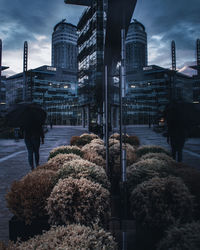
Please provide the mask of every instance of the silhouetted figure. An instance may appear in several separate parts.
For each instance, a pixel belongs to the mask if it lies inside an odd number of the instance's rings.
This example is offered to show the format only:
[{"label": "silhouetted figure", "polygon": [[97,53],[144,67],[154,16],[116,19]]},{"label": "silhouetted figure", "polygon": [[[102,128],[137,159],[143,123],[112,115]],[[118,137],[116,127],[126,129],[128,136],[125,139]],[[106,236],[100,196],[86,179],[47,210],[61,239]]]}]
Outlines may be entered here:
[{"label": "silhouetted figure", "polygon": [[51,120],[50,125],[51,130],[53,128],[53,124]]},{"label": "silhouetted figure", "polygon": [[44,143],[44,134],[42,125],[38,125],[40,124],[32,126],[23,128],[22,127],[24,134],[24,139],[28,152],[28,160],[32,170],[34,169],[33,156],[34,154],[35,161],[35,165],[38,166],[39,164],[39,157],[40,139],[43,145]]},{"label": "silhouetted figure", "polygon": [[173,159],[178,160],[178,162],[181,162],[182,160],[182,153],[186,137],[186,128],[184,118],[182,111],[179,106],[175,103],[169,104],[165,111],[165,117],[167,121],[167,141],[171,146],[172,155]]}]

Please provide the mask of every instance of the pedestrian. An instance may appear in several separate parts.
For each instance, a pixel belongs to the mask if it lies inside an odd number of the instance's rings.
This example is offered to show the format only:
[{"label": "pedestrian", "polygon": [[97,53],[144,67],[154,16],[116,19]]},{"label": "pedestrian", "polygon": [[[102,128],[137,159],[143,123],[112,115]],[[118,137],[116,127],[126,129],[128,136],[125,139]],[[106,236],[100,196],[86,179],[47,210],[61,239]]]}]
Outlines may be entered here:
[{"label": "pedestrian", "polygon": [[50,125],[51,130],[53,128],[53,124],[51,120]]},{"label": "pedestrian", "polygon": [[28,161],[32,171],[34,168],[34,162],[33,158],[35,158],[35,166],[37,167],[39,164],[39,156],[40,140],[43,145],[44,143],[44,134],[42,125],[38,124],[34,124],[34,126],[24,127],[22,128],[24,136],[25,145],[26,145],[28,153]]},{"label": "pedestrian", "polygon": [[167,138],[167,143],[170,144],[171,148],[172,155],[173,159],[179,161],[177,162],[182,162],[182,153],[184,146],[186,138],[186,129],[182,115],[181,111],[176,103],[172,103],[174,104],[168,106],[165,112],[166,116],[167,126],[167,134],[166,132]]}]

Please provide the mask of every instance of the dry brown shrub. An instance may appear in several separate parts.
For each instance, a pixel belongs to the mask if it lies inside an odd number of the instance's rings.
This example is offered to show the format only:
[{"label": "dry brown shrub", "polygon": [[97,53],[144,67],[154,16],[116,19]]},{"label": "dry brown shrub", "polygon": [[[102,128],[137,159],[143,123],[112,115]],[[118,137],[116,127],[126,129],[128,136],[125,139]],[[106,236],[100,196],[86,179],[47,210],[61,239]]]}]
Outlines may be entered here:
[{"label": "dry brown shrub", "polygon": [[91,227],[87,227],[83,225],[75,224],[65,226],[61,226],[53,227],[42,235],[39,235],[32,238],[25,242],[18,242],[6,250],[87,250],[92,249],[99,250],[118,250],[117,245],[112,235],[96,225],[94,225]]},{"label": "dry brown shrub", "polygon": [[[120,143],[112,145],[109,149],[109,159],[110,163],[113,167],[113,174],[117,176],[120,175],[121,170],[120,165]],[[124,144],[122,145],[123,149],[126,149],[126,152],[127,166],[131,165],[136,162],[136,158],[135,149],[134,147],[128,144]]]},{"label": "dry brown shrub", "polygon": [[9,192],[7,193],[6,197],[7,205],[11,212],[19,219],[25,221],[26,224],[30,224],[35,218],[39,218],[48,215],[45,208],[47,200],[53,188],[53,179],[55,176],[55,171],[47,170],[37,170],[39,171],[34,171],[30,173],[18,181],[14,181]]},{"label": "dry brown shrub", "polygon": [[94,139],[100,139],[99,136],[93,133],[88,134],[90,133],[82,133],[84,134],[80,135],[80,137],[89,137],[93,140]]},{"label": "dry brown shrub", "polygon": [[104,141],[101,139],[94,139],[90,142],[92,143],[102,145],[104,145]]},{"label": "dry brown shrub", "polygon": [[50,159],[54,157],[59,154],[75,154],[79,156],[82,156],[83,154],[80,148],[76,146],[60,146],[56,148],[55,148],[50,151],[49,158]]},{"label": "dry brown shrub", "polygon": [[100,225],[106,225],[110,216],[109,191],[98,184],[84,178],[76,179],[70,177],[59,181],[57,185],[54,188],[48,200],[47,206],[47,210],[50,217],[50,221],[54,224],[62,224],[79,223],[87,225],[90,225],[95,222],[98,221]]},{"label": "dry brown shrub", "polygon": [[57,171],[61,169],[65,163],[75,160],[79,160],[83,159],[79,156],[74,154],[59,154],[49,160],[48,162],[42,165],[37,167],[35,170],[43,169],[47,169],[55,171]]},{"label": "dry brown shrub", "polygon": [[55,179],[56,184],[59,180],[60,179],[71,177],[76,179],[85,178],[92,181],[100,184],[105,188],[109,189],[110,187],[110,183],[106,174],[105,170],[101,167],[89,161],[81,159],[82,160],[74,160],[70,162],[65,163],[61,169],[57,172]]},{"label": "dry brown shrub", "polygon": [[105,168],[106,163],[105,158],[105,146],[100,144],[93,143],[93,141],[89,144],[85,145],[82,149],[83,154],[83,158],[96,164]]},{"label": "dry brown shrub", "polygon": [[77,145],[77,141],[79,140],[80,136],[72,136],[70,142],[71,147],[72,146]]}]

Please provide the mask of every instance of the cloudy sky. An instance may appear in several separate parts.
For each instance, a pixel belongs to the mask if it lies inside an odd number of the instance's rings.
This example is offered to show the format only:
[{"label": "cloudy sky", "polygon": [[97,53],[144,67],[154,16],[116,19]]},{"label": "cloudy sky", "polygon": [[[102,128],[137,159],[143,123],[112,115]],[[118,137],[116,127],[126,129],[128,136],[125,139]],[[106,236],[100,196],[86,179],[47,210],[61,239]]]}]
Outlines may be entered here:
[{"label": "cloudy sky", "polygon": [[[83,7],[64,4],[64,0],[0,0],[0,37],[3,43],[3,54],[2,59],[3,65],[10,66],[9,70],[4,71],[4,74],[11,75],[22,71],[23,67],[23,43],[27,39],[29,47],[29,55],[28,68],[31,69],[46,64],[51,65],[51,35],[55,24],[65,18],[70,22],[76,25],[83,11]],[[197,38],[200,38],[200,0],[137,0],[136,8],[133,17],[145,25],[148,38],[148,58],[149,64],[156,64],[165,67],[171,67],[171,54],[170,49],[172,40],[175,40],[177,51],[177,67],[181,68],[185,65],[190,65],[195,63],[195,43]]]}]

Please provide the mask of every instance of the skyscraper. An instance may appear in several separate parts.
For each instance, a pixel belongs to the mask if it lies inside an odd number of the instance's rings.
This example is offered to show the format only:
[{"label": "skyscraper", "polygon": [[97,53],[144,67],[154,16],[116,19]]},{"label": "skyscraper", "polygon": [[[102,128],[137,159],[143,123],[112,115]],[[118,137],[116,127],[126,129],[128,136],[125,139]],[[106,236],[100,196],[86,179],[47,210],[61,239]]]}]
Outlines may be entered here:
[{"label": "skyscraper", "polygon": [[127,35],[126,40],[126,69],[127,73],[133,71],[140,69],[141,69],[146,66],[147,66],[147,36],[144,25],[139,22],[135,19],[134,20],[131,24],[130,24]]},{"label": "skyscraper", "polygon": [[62,21],[55,25],[54,30],[52,36],[52,66],[55,67],[64,68],[70,71],[77,71],[77,38],[78,38],[76,26],[66,22],[66,19],[62,20]]}]

